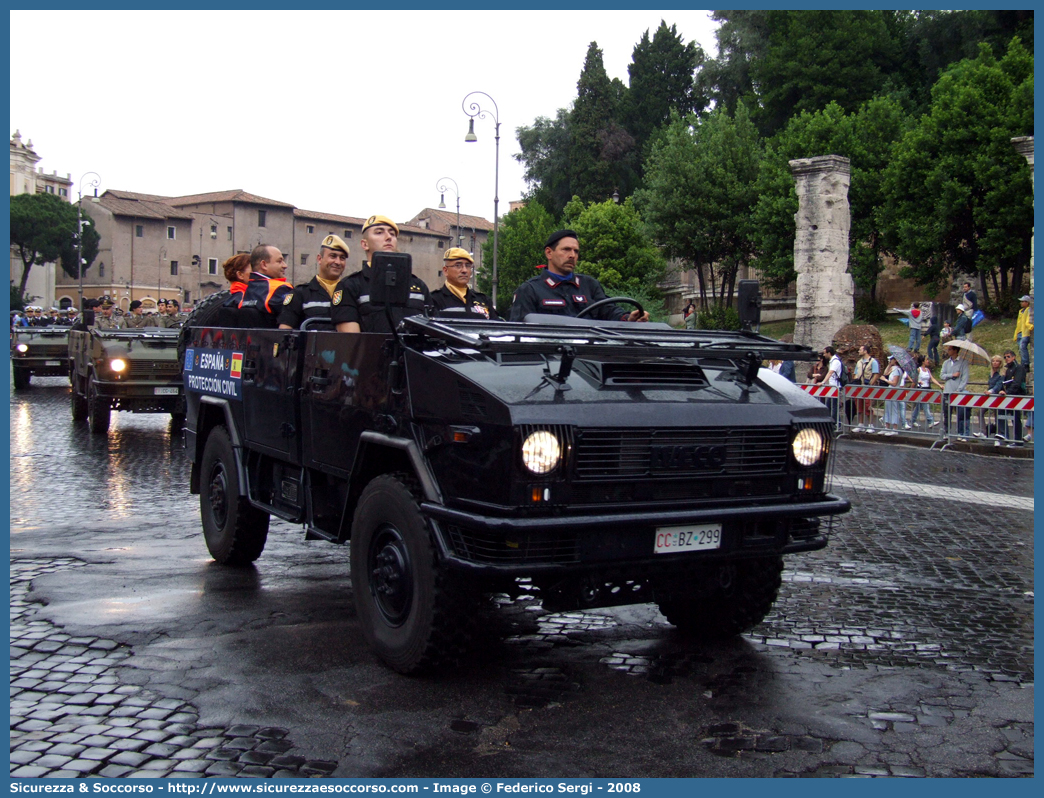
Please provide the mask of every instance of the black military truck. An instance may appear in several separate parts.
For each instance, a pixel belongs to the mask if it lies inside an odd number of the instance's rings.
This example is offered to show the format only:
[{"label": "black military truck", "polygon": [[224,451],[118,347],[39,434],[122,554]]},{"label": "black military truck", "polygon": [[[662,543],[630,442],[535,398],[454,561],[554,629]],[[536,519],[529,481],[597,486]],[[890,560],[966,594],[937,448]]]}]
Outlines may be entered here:
[{"label": "black military truck", "polygon": [[69,375],[68,344],[69,326],[34,327],[14,328],[11,335],[11,351],[13,387],[17,390],[29,388],[32,376],[65,376]]},{"label": "black military truck", "polygon": [[395,335],[202,327],[191,328],[184,364],[191,491],[199,494],[204,538],[213,559],[233,566],[253,562],[264,549],[271,515],[303,525],[308,538],[350,544],[351,579],[361,627],[380,659],[403,673],[455,660],[466,647],[483,593],[515,594],[534,585],[548,610],[654,602],[682,632],[705,637],[733,636],[758,624],[771,608],[781,581],[782,555],[823,548],[836,518],[850,503],[827,492],[834,430],[824,405],[759,364],[766,358],[812,360],[811,350],[748,332],[677,331],[664,324],[611,322],[538,315],[519,323],[412,316],[401,322]]},{"label": "black military truck", "polygon": [[70,379],[72,384],[71,409],[73,421],[87,420],[91,432],[103,434],[109,430],[112,410],[120,410],[141,413],[170,413],[175,427],[179,430],[184,422],[185,403],[178,351],[180,329],[151,327],[128,329],[101,329],[91,327],[86,329],[72,329],[69,334],[68,357]]}]

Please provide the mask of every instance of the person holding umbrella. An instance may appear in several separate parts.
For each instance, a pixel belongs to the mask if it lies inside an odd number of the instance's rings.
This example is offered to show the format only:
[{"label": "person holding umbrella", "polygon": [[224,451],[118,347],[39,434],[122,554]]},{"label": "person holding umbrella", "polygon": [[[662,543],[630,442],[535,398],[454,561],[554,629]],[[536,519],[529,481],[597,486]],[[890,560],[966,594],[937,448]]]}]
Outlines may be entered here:
[{"label": "person holding umbrella", "polygon": [[[966,388],[969,380],[969,365],[967,360],[958,358],[962,347],[955,346],[956,341],[944,347],[947,357],[942,366],[940,376],[942,383],[933,376],[932,381],[947,394],[960,393]],[[958,406],[956,410],[957,416],[957,442],[966,442],[968,433],[968,408]],[[947,407],[944,418],[946,435],[949,435],[949,411]]]}]

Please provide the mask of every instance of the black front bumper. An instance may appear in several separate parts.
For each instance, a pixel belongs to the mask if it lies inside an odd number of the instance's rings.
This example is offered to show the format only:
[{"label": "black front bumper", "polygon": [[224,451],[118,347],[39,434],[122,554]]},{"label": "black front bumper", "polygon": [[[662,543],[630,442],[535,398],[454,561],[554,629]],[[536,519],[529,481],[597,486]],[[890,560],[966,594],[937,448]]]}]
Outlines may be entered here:
[{"label": "black front bumper", "polygon": [[[501,517],[483,516],[427,502],[420,507],[433,520],[443,559],[452,567],[480,575],[521,576],[543,573],[564,573],[606,568],[672,571],[694,561],[722,561],[821,549],[827,545],[833,518],[850,510],[849,500],[830,495],[814,501],[697,509],[646,511],[536,517]],[[722,540],[719,548],[672,554],[653,554],[653,540],[657,528],[708,523],[722,523]]]}]

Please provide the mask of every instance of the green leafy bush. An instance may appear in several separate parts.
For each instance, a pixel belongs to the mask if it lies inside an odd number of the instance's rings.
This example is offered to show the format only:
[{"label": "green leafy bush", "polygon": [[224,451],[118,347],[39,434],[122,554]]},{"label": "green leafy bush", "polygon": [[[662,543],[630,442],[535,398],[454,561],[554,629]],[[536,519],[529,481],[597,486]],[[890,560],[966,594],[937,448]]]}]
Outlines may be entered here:
[{"label": "green leafy bush", "polygon": [[696,329],[724,330],[739,330],[741,326],[738,311],[734,308],[716,304],[708,308],[697,312]]},{"label": "green leafy bush", "polygon": [[887,306],[885,302],[875,299],[869,295],[866,295],[856,298],[854,305],[854,314],[856,319],[867,324],[877,324],[884,321],[888,318],[887,313]]}]

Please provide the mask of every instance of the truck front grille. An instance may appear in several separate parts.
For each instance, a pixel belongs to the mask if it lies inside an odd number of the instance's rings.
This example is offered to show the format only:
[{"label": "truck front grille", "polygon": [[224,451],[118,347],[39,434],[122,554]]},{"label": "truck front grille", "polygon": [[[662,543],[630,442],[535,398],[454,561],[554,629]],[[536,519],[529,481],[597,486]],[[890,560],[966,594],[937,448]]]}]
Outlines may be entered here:
[{"label": "truck front grille", "polygon": [[786,427],[773,428],[737,429],[712,428],[641,430],[612,429],[602,430],[581,429],[576,434],[575,478],[582,481],[606,479],[693,476],[715,476],[746,477],[784,473],[788,463],[789,431]]},{"label": "truck front grille", "polygon": [[127,374],[128,378],[161,381],[178,380],[180,376],[180,365],[177,360],[150,361],[146,360],[128,360],[129,366]]}]

